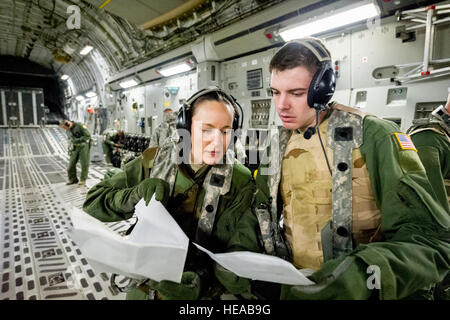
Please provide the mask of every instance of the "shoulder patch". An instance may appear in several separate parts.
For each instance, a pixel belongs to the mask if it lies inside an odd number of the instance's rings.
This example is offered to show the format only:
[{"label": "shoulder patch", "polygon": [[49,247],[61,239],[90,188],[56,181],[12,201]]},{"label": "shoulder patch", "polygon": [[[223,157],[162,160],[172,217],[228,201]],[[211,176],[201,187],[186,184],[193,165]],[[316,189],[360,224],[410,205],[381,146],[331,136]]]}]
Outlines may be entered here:
[{"label": "shoulder patch", "polygon": [[413,150],[417,152],[417,150],[414,145],[409,135],[402,133],[396,133],[398,132],[394,133],[394,134],[401,149],[406,150]]},{"label": "shoulder patch", "polygon": [[83,124],[82,126],[85,130],[87,128],[86,125]]}]

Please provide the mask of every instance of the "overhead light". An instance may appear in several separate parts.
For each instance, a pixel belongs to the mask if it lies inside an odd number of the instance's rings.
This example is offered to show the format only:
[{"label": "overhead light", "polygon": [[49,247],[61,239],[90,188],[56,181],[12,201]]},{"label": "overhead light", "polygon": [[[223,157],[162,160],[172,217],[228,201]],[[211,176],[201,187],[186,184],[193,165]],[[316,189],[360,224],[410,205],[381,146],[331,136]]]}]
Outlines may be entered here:
[{"label": "overhead light", "polygon": [[66,80],[70,77],[69,76],[65,74],[61,76],[61,77],[62,80]]},{"label": "overhead light", "polygon": [[140,84],[134,79],[129,79],[131,80],[127,80],[119,83],[119,85],[123,88],[127,88],[135,86],[138,84]]},{"label": "overhead light", "polygon": [[78,95],[74,98],[78,101],[81,101],[85,99],[86,98],[82,95]]},{"label": "overhead light", "polygon": [[91,91],[88,92],[84,94],[89,98],[96,97],[97,95],[95,92]]},{"label": "overhead light", "polygon": [[329,15],[323,18],[291,27],[283,28],[279,31],[279,35],[286,41],[315,35],[330,30],[338,28],[375,17],[379,15],[378,7],[372,2],[366,2],[362,5],[358,5],[357,7],[350,7],[344,8],[341,12]]},{"label": "overhead light", "polygon": [[80,52],[81,55],[87,55],[93,48],[92,46],[88,45],[84,47]]},{"label": "overhead light", "polygon": [[159,73],[166,77],[176,74],[188,71],[192,69],[192,66],[186,62],[182,62],[182,63],[170,66],[157,70],[158,72]]}]

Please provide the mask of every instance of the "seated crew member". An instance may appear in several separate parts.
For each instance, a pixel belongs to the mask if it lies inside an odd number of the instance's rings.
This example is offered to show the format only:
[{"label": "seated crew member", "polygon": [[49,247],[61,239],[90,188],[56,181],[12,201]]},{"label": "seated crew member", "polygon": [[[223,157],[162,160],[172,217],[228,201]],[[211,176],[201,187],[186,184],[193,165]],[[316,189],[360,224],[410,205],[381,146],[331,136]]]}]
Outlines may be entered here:
[{"label": "seated crew member", "polygon": [[[445,185],[445,180],[450,181],[450,92],[447,98],[447,102],[445,106],[440,106],[432,112],[430,118],[413,120],[413,126],[407,130],[418,151],[419,156],[426,170],[428,178],[435,192],[436,198],[450,215],[449,195]],[[435,299],[444,300],[450,300],[450,271],[443,282],[439,283],[436,287],[433,294]]]},{"label": "seated crew member", "polygon": [[[257,189],[253,205],[253,215],[242,217],[229,244],[229,250],[263,251],[289,260],[299,269],[306,268],[316,270],[310,277],[316,284],[312,286],[281,286],[280,299],[398,299],[407,298],[442,281],[450,268],[450,216],[433,196],[433,190],[413,143],[407,135],[397,132],[398,127],[389,122],[336,103],[329,103],[335,89],[335,80],[329,52],[319,40],[309,38],[288,42],[276,53],[270,63],[271,81],[274,103],[283,125],[274,142],[270,144],[255,179]],[[216,268],[216,277],[235,295],[248,289],[251,283],[222,268]],[[250,235],[249,230],[259,231]],[[241,224],[247,225],[241,231]],[[260,228],[252,227],[260,223]]]},{"label": "seated crew member", "polygon": [[[254,184],[249,170],[235,160],[232,145],[232,129],[236,130],[241,125],[235,99],[216,87],[212,87],[200,91],[192,96],[180,109],[177,121],[178,132],[183,138],[183,142],[173,141],[162,146],[146,149],[141,156],[126,164],[122,172],[102,181],[89,190],[82,208],[89,214],[104,222],[116,221],[130,218],[133,214],[135,206],[143,197],[148,204],[154,193],[156,200],[161,201],[190,239],[215,252],[224,251],[227,242],[243,212],[249,209],[254,191]],[[183,299],[216,298],[222,293],[223,288],[215,279],[211,260],[191,245],[189,249],[181,284],[168,281],[155,282],[151,281],[127,294],[127,299],[146,299],[150,290],[156,290],[158,299]],[[183,147],[183,161],[175,164],[172,155],[180,155],[180,146]]]},{"label": "seated crew member", "polygon": [[441,106],[436,109],[427,119],[418,119],[413,121],[413,126],[407,130],[418,151],[419,156],[426,170],[429,179],[435,193],[442,206],[450,213],[448,195],[445,186],[444,179],[450,180],[450,92],[445,107]]}]

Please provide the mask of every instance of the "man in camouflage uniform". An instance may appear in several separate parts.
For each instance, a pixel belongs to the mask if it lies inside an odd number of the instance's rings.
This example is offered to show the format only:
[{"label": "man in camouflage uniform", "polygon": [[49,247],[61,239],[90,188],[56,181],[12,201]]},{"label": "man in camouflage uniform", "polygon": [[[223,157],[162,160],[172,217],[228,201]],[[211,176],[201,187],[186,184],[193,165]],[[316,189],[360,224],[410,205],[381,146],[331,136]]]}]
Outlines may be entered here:
[{"label": "man in camouflage uniform", "polygon": [[[242,250],[261,251],[287,259],[300,269],[311,269],[315,271],[310,277],[316,284],[311,286],[299,286],[281,285],[281,299],[400,299],[409,297],[442,281],[450,268],[450,216],[434,198],[432,187],[413,144],[408,136],[398,131],[398,127],[389,122],[336,103],[328,103],[335,89],[334,75],[329,52],[318,39],[307,38],[289,42],[278,51],[270,62],[271,84],[276,109],[284,126],[274,135],[256,175],[256,192],[253,204],[253,213],[242,218],[235,234],[229,242],[229,250]],[[249,289],[251,283],[222,269],[216,269],[216,275],[228,290],[237,294]],[[253,230],[261,230],[252,234],[247,231]]]},{"label": "man in camouflage uniform", "polygon": [[[448,198],[449,194],[446,188],[445,182],[449,183],[450,175],[450,95],[449,92],[446,105],[438,107],[431,115],[430,118],[413,120],[413,126],[407,131],[418,151],[419,156],[426,170],[428,178],[433,188],[436,198],[450,215],[450,210]],[[441,299],[450,300],[450,274],[448,274],[445,280],[436,287],[434,295],[436,299]]]},{"label": "man in camouflage uniform", "polygon": [[[69,163],[67,171],[68,175],[68,180],[67,185],[78,183],[80,185],[84,185],[88,176],[88,172],[90,161],[90,151],[91,137],[89,132],[84,124],[66,120],[60,122],[60,127],[66,130],[69,143],[68,147],[69,157]],[[79,159],[81,166],[81,172],[80,181],[78,182],[76,166]]]},{"label": "man in camouflage uniform", "polygon": [[163,112],[163,120],[161,124],[156,128],[155,128],[154,132],[151,137],[149,147],[154,147],[161,146],[165,143],[168,142],[176,130],[176,124],[177,114],[170,108],[166,108]]},{"label": "man in camouflage uniform", "polygon": [[[214,157],[223,157],[224,163],[207,162],[200,164],[192,161],[191,152],[183,154],[183,162],[178,162],[180,151],[185,151],[186,143],[180,143],[179,133],[175,130],[175,135],[161,146],[147,148],[143,154],[125,165],[122,172],[116,174],[91,188],[83,205],[84,211],[102,221],[107,222],[132,218],[135,205],[143,198],[148,203],[154,194],[156,200],[161,201],[190,239],[214,252],[223,252],[243,212],[249,210],[254,190],[254,184],[249,170],[235,160],[232,148],[228,148],[231,139],[223,143],[227,151],[212,150],[209,143],[206,147]],[[189,248],[181,284],[166,281],[156,282],[151,280],[128,292],[127,299],[147,299],[155,289],[157,299],[183,299],[218,298],[224,290],[214,277],[212,260],[192,245]],[[212,133],[218,134],[216,128],[223,130],[222,135],[230,128],[232,120],[230,116],[230,103],[211,91],[192,100],[192,119],[203,115],[202,120],[207,122],[208,136]],[[188,143],[189,149],[196,150],[194,133],[191,138],[182,140]],[[197,132],[193,125],[192,131]]]}]

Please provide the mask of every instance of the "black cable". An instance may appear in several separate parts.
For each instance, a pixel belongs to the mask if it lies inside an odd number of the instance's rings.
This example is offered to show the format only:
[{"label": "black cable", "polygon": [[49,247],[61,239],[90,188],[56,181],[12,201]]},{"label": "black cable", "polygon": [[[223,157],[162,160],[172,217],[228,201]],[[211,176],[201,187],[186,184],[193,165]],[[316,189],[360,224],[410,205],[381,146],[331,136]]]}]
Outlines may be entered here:
[{"label": "black cable", "polygon": [[[320,133],[320,129],[316,128],[318,129],[317,131],[318,135],[321,145],[323,151],[327,164],[330,174],[332,177],[332,172],[327,155],[326,151],[323,144]],[[316,127],[318,127],[319,123],[319,115],[320,111],[318,110],[316,110]]]}]

